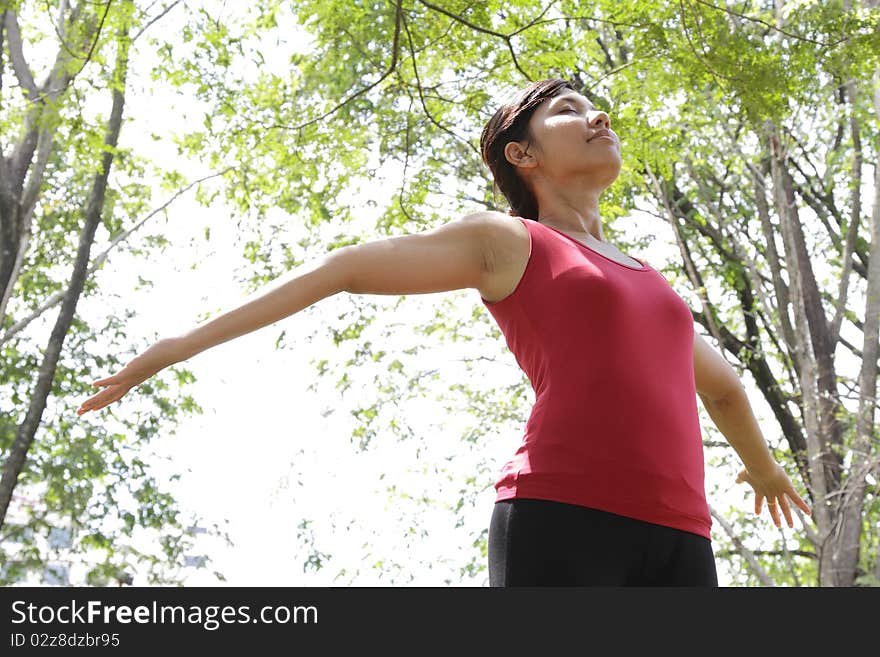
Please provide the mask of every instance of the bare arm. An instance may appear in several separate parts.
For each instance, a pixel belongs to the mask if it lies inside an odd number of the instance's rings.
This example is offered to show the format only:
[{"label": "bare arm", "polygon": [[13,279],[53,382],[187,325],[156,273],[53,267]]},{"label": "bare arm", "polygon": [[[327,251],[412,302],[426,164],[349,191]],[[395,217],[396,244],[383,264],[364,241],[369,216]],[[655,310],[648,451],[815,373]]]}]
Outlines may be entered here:
[{"label": "bare arm", "polygon": [[745,390],[736,373],[721,354],[717,353],[699,334],[694,332],[694,372],[697,391],[711,419],[737,453],[745,467],[738,475],[736,483],[748,483],[756,491],[755,514],[760,515],[763,500],[767,499],[769,512],[776,526],[781,526],[777,501],[781,507],[789,526],[793,526],[788,499],[807,513],[811,513],[810,508],[795,490],[783,468],[775,460],[763,436]]},{"label": "bare arm", "polygon": [[85,401],[76,412],[80,415],[89,410],[97,410],[120,398],[131,389],[167,366],[187,359],[209,348],[263,327],[296,313],[322,299],[344,291],[359,294],[401,294],[437,292],[479,286],[483,281],[488,228],[484,213],[476,213],[429,231],[345,247],[295,271],[290,278],[275,284],[255,298],[174,338],[161,340],[136,357],[117,374],[92,383],[106,388]]},{"label": "bare arm", "polygon": [[176,339],[179,345],[179,361],[185,360],[207,349],[276,322],[300,311],[323,299],[334,295],[344,290],[345,284],[340,259],[341,249],[295,270],[293,275],[272,283],[267,289],[261,290],[258,296],[194,328]]},{"label": "bare arm", "polygon": [[479,286],[483,276],[483,261],[484,226],[479,213],[425,232],[374,241],[342,248],[307,267],[298,269],[290,279],[256,298],[196,328],[181,337],[182,361],[211,347],[283,319],[325,298],[343,291],[358,294],[401,294],[437,292]]},{"label": "bare arm", "polygon": [[[693,365],[696,390],[712,420],[734,448],[747,469],[753,472],[768,471],[773,469],[775,461],[763,437],[749,405],[743,386],[735,371],[721,354],[714,350],[710,344],[694,330],[693,347]],[[729,402],[735,402],[736,410],[732,413],[727,410],[730,406]]]},{"label": "bare arm", "polygon": [[339,258],[347,280],[346,291],[357,294],[421,294],[481,287],[486,273],[488,235],[491,225],[486,220],[487,213],[475,213],[425,232],[371,242],[342,249]]}]

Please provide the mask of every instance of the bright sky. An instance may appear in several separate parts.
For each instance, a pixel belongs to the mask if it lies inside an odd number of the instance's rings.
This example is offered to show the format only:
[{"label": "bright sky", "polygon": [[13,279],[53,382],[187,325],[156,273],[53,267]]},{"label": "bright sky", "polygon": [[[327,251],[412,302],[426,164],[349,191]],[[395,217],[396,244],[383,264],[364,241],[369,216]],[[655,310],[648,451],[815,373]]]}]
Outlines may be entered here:
[{"label": "bright sky", "polygon": [[[216,347],[181,364],[194,372],[198,382],[186,389],[206,411],[181,423],[175,435],[155,438],[156,466],[164,474],[185,473],[172,487],[183,508],[203,517],[200,526],[223,525],[234,543],[230,546],[201,535],[193,555],[210,553],[215,561],[207,571],[189,567],[184,572],[187,585],[223,585],[210,572],[214,567],[224,573],[228,585],[387,585],[391,583],[417,585],[487,585],[486,575],[462,582],[455,571],[473,541],[488,524],[495,494],[490,484],[519,443],[524,424],[504,429],[497,441],[481,446],[497,463],[463,528],[454,528],[452,512],[414,514],[416,507],[385,490],[390,480],[409,492],[449,487],[430,467],[454,452],[465,470],[472,456],[456,444],[467,418],[446,417],[432,400],[404,406],[417,430],[423,431],[429,450],[416,453],[415,446],[386,441],[370,453],[358,453],[348,440],[353,425],[342,412],[324,416],[321,411],[341,405],[341,394],[326,382],[315,392],[306,389],[317,376],[309,359],[334,352],[328,331],[319,329],[352,307],[352,296],[342,293],[282,322]],[[80,301],[79,314],[97,323],[110,306],[120,315],[130,308],[138,313],[126,324],[131,344],[182,333],[201,321],[201,313],[232,309],[248,296],[239,279],[248,262],[241,256],[243,239],[232,212],[218,204],[205,210],[188,196],[172,204],[167,220],[157,215],[143,233],[164,233],[172,245],[148,260],[116,252],[99,275],[102,298]],[[186,100],[144,86],[147,60],[140,59],[128,98],[122,142],[143,154],[176,159],[170,145],[148,139],[149,132],[175,132],[198,120],[198,108]],[[658,234],[650,253],[629,252],[659,268],[666,259],[678,261],[669,226],[642,212],[620,222],[633,235]],[[751,488],[732,485],[734,473],[715,472],[707,464],[707,492],[719,481],[724,492],[708,501],[718,509],[753,507]],[[303,517],[312,519],[317,549],[334,556],[318,573],[302,572],[305,553],[297,528]],[[395,321],[412,324],[430,317],[441,295],[411,296],[402,309],[395,310]],[[370,567],[375,561],[392,557],[402,563],[431,563],[413,573],[414,579]],[[435,354],[442,376],[455,380],[454,361],[468,353],[464,345]],[[508,354],[501,364],[483,363],[485,380],[510,380],[514,358]],[[481,303],[475,290],[457,292],[464,315]],[[389,170],[389,185],[370,185],[374,199],[382,203],[381,190],[396,190],[395,171]],[[750,396],[758,417],[773,417],[749,382]],[[288,217],[289,232],[276,237],[294,243],[305,233]],[[134,413],[135,403],[126,399],[114,405],[116,415]],[[425,536],[405,537],[406,519],[418,523]],[[210,171],[195,162],[187,173],[195,180]],[[110,422],[102,412],[86,414],[84,422]],[[275,339],[283,329],[289,349],[275,350]],[[362,225],[369,226],[377,212],[365,208]],[[731,581],[719,559],[719,580],[723,586]],[[775,443],[777,427],[765,424],[765,435]],[[152,289],[137,289],[138,276],[153,282]],[[171,32],[178,17],[168,16],[162,29]],[[108,234],[102,229],[93,253],[98,253]],[[715,428],[700,406],[702,426]],[[211,227],[211,242],[202,240],[206,225]],[[716,520],[712,530],[719,539],[724,535]],[[143,574],[136,574],[134,584],[144,584]],[[306,338],[317,330],[317,337],[309,344]],[[94,379],[112,374],[95,371]],[[386,297],[389,309],[397,297]],[[448,427],[431,426],[442,419]],[[158,192],[156,206],[166,198]],[[344,568],[348,574],[333,579]]]}]

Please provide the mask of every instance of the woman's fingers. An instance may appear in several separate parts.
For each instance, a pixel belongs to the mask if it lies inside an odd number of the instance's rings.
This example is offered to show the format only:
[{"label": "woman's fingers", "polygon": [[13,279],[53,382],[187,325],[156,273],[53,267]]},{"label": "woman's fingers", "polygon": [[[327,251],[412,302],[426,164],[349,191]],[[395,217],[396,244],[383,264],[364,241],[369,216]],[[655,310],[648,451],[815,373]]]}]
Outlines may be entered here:
[{"label": "woman's fingers", "polygon": [[121,398],[131,389],[152,376],[163,368],[178,361],[180,353],[179,340],[175,339],[163,339],[151,346],[143,353],[136,356],[123,368],[115,374],[92,382],[91,387],[106,387],[106,389],[86,400],[77,411],[78,416],[90,410],[97,410]]},{"label": "woman's fingers", "polygon": [[737,474],[736,483],[747,483],[755,490],[755,514],[761,516],[764,501],[766,500],[769,513],[777,527],[781,526],[780,506],[788,526],[793,528],[793,521],[789,499],[799,508],[811,516],[811,511],[808,505],[797,493],[784,473],[780,476],[756,482],[746,469]]},{"label": "woman's fingers", "polygon": [[776,500],[768,498],[768,503],[767,501],[769,511],[775,525],[778,527],[780,526],[779,514]]},{"label": "woman's fingers", "polygon": [[[121,398],[124,393],[118,394],[119,391],[114,388],[107,387],[107,388],[90,397],[81,404],[75,413],[79,416],[83,415],[85,412],[98,410],[104,407],[108,404]],[[103,385],[107,386],[112,384],[102,382],[110,381],[108,379],[93,382],[93,386]]]},{"label": "woman's fingers", "polygon": [[93,396],[82,403],[80,407],[77,411],[77,415],[81,415],[86,412],[90,410],[96,410],[98,402],[98,396]]},{"label": "woman's fingers", "polygon": [[737,476],[736,483],[747,483],[754,489],[756,494],[755,499],[755,514],[760,516],[762,503],[764,496],[758,492],[754,483],[747,470],[742,470]]},{"label": "woman's fingers", "polygon": [[100,409],[106,406],[111,400],[105,400],[91,399],[93,400],[88,400],[81,405],[80,409],[77,410],[77,415],[81,415],[89,411],[95,411]]},{"label": "woman's fingers", "polygon": [[792,490],[788,495],[792,498],[796,505],[809,515],[811,515],[811,510],[807,503],[797,494],[797,492]]},{"label": "woman's fingers", "polygon": [[784,496],[780,496],[780,504],[787,523],[790,528],[793,528],[793,521],[789,505],[787,498],[783,495]]}]

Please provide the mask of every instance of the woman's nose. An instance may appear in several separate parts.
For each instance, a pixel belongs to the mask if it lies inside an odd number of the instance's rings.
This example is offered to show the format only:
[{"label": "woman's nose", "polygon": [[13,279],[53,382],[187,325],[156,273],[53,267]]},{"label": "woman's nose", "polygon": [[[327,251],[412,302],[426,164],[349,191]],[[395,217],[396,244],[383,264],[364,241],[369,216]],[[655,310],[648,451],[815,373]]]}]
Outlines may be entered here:
[{"label": "woman's nose", "polygon": [[602,127],[609,129],[611,128],[610,117],[603,111],[598,111],[595,116],[590,119],[590,124],[592,128],[598,129]]}]

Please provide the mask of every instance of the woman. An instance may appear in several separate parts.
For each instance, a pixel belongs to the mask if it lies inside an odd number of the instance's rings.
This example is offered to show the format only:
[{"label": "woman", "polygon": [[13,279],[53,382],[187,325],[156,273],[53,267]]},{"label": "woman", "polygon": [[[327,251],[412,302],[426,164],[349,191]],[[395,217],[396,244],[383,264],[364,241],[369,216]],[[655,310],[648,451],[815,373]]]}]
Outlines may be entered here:
[{"label": "woman", "polygon": [[696,394],[747,466],[736,479],[754,488],[756,515],[766,498],[773,522],[780,524],[777,503],[793,527],[788,499],[811,513],[765,445],[734,369],[693,330],[692,313],[663,277],[643,261],[626,255],[604,240],[597,198],[617,177],[621,164],[620,145],[609,118],[564,80],[546,80],[530,84],[496,112],[480,136],[483,159],[510,205],[510,213],[478,212],[430,231],[346,247],[329,254],[262,295],[182,335],[156,343],[114,375],[93,383],[105,389],[84,402],[77,413],[100,409],[168,365],[185,360],[206,349],[282,319],[341,291],[357,294],[415,294],[474,288],[499,325],[509,346],[537,394],[522,444],[498,478],[489,535],[489,585],[682,585],[717,586],[703,476],[703,458]]}]

